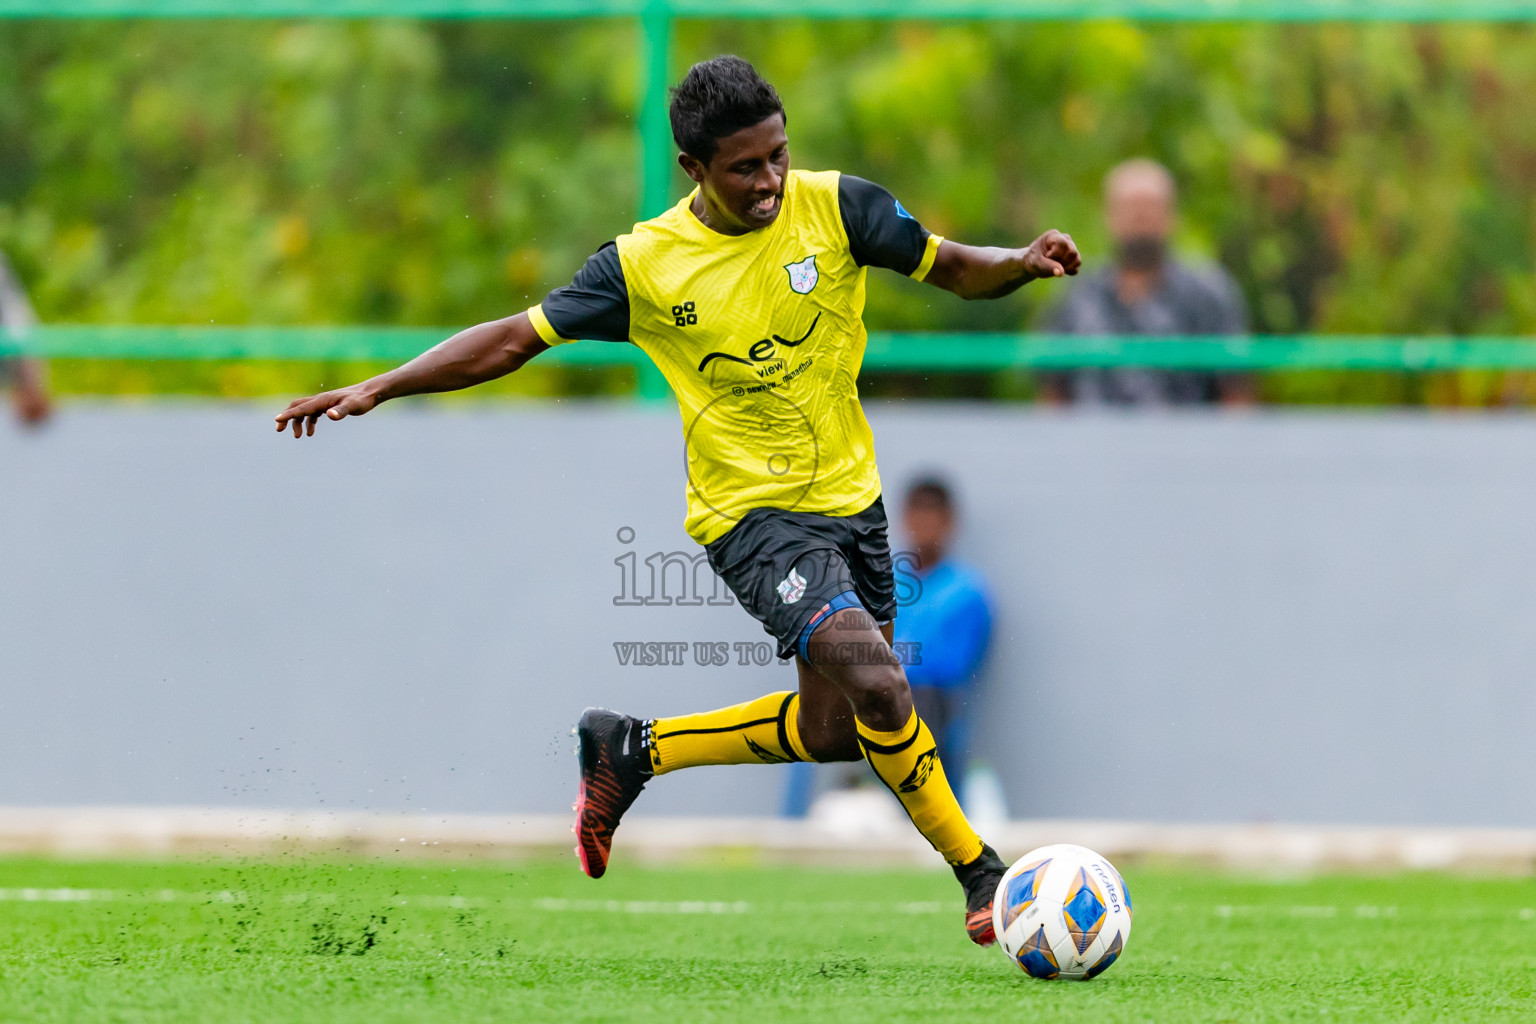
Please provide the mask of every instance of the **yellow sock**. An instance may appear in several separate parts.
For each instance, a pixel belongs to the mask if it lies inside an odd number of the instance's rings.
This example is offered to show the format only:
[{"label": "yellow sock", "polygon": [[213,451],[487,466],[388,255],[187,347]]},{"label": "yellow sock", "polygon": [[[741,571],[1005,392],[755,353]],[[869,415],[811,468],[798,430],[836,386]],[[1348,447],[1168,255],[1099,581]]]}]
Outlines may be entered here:
[{"label": "yellow sock", "polygon": [[778,692],[738,705],[699,714],[656,719],[648,724],[648,741],[653,772],[658,775],[682,768],[703,765],[773,763],[809,760],[799,739],[797,725],[798,693]]},{"label": "yellow sock", "polygon": [[952,791],[937,753],[935,741],[930,731],[914,710],[906,725],[895,731],[879,732],[856,720],[856,725],[864,755],[875,772],[900,800],[914,824],[933,846],[952,865],[968,863],[981,854],[983,844],[966,819]]}]

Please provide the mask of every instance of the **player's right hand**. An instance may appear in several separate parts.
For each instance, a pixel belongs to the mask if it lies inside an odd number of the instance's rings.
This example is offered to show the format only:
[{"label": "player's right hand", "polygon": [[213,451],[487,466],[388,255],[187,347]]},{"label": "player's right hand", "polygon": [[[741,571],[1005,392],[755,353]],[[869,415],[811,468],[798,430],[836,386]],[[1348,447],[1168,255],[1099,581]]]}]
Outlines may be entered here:
[{"label": "player's right hand", "polygon": [[1081,256],[1071,236],[1053,229],[1047,231],[1038,238],[1024,251],[1024,263],[1037,278],[1059,277],[1063,275],[1075,276],[1081,268]]},{"label": "player's right hand", "polygon": [[361,383],[311,397],[294,401],[276,417],[276,431],[282,432],[291,426],[294,438],[313,435],[316,423],[321,416],[334,420],[365,414],[378,404],[379,398]]}]

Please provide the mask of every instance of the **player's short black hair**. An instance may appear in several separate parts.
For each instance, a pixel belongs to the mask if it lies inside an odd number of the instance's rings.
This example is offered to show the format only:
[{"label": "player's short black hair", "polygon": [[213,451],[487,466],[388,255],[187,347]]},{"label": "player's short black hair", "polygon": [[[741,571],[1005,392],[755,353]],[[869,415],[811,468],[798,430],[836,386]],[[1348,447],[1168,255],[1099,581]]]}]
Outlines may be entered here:
[{"label": "player's short black hair", "polygon": [[682,151],[707,164],[717,152],[719,140],[740,130],[755,125],[776,113],[784,116],[783,105],[774,87],[760,76],[750,63],[736,55],[722,55],[693,65],[681,83],[671,91],[670,120],[674,140]]},{"label": "player's short black hair", "polygon": [[943,478],[936,475],[928,475],[915,480],[907,489],[905,500],[907,506],[921,504],[937,506],[947,512],[953,512],[954,504],[952,492],[947,482]]}]

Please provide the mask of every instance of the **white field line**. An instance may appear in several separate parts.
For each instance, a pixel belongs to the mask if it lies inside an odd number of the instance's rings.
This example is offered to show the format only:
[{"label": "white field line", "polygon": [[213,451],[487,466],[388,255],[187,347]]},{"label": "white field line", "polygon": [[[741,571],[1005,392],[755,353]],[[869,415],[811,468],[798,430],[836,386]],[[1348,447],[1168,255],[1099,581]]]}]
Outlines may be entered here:
[{"label": "white field line", "polygon": [[741,901],[732,902],[710,901],[660,901],[576,900],[549,898],[535,900],[533,906],[540,910],[559,912],[595,912],[638,914],[744,914],[752,911],[752,904]]},{"label": "white field line", "polygon": [[[496,898],[434,895],[392,896],[386,901],[393,906],[413,906],[440,909],[475,909],[496,906],[526,906],[539,911],[645,914],[746,914],[758,909],[795,913],[807,911],[918,914],[958,912],[958,902],[952,907],[938,901],[895,903],[821,903],[799,902],[761,906],[745,901],[689,901]],[[270,898],[241,891],[202,892],[165,889],[130,893],[104,889],[28,888],[0,888],[0,902],[37,902],[60,903],[109,902],[155,903],[163,902],[247,904]],[[335,904],[347,897],[339,893],[283,893],[277,900],[287,904]]]},{"label": "white field line", "polygon": [[837,914],[858,913],[873,915],[894,913],[907,914],[942,914],[959,913],[963,906],[957,901],[952,906],[939,901],[924,901],[889,903],[842,901],[813,902],[784,902],[769,904],[754,904],[744,901],[649,901],[581,900],[546,898],[533,900],[534,909],[559,912],[590,912],[644,914],[744,914],[757,910],[799,914],[820,912]]},{"label": "white field line", "polygon": [[[0,853],[91,855],[246,855],[297,848],[383,855],[517,856],[571,849],[568,815],[402,815],[261,809],[165,807],[92,807],[34,808],[0,807]],[[1288,824],[1171,824],[1082,820],[1023,820],[993,829],[992,844],[1010,858],[1047,843],[1075,842],[1111,858],[1153,857],[1245,868],[1326,869],[1368,867],[1493,871],[1529,874],[1536,872],[1536,828],[1385,827]],[[829,863],[907,863],[939,868],[929,845],[902,822],[887,835],[848,834],[820,821],[755,818],[641,818],[625,822],[625,848],[648,862],[685,859],[716,848],[750,848],[766,860]]]},{"label": "white field line", "polygon": [[[478,909],[492,907],[527,907],[538,911],[640,915],[736,915],[757,912],[885,915],[890,913],[917,915],[958,913],[959,904],[950,905],[942,901],[882,902],[833,901],[788,901],[762,904],[740,901],[603,900],[552,898],[494,898],[431,894],[390,897],[389,905],[437,909]],[[149,903],[162,902],[247,904],[267,898],[239,891],[198,892],[166,889],[134,893],[99,889],[21,887],[0,889],[0,902],[86,903],[115,902]],[[1277,916],[1314,919],[1349,917],[1360,919],[1395,919],[1400,915],[1398,906],[1270,905],[1218,905],[1209,909],[1218,918]],[[276,898],[286,904],[334,904],[342,901],[348,893],[286,893]],[[1517,920],[1536,922],[1536,908],[1510,908]],[[1190,909],[1186,904],[1165,908],[1175,914]]]}]

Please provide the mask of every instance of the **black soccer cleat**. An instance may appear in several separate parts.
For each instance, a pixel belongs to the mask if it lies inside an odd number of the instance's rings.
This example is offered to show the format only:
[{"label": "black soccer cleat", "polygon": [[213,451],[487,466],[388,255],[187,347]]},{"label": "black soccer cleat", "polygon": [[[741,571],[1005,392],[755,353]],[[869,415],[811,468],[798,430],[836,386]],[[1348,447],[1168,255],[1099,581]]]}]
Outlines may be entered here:
[{"label": "black soccer cleat", "polygon": [[578,841],[576,849],[584,872],[594,879],[602,877],[606,870],[614,833],[621,819],[651,777],[650,757],[643,740],[644,723],[632,717],[597,708],[587,708],[577,726],[580,781],[574,830]]},{"label": "black soccer cleat", "polygon": [[989,845],[983,844],[982,853],[968,864],[953,866],[953,871],[966,892],[966,909],[965,924],[967,933],[971,940],[982,947],[992,945],[996,940],[993,918],[993,905],[996,889],[1008,866]]}]

